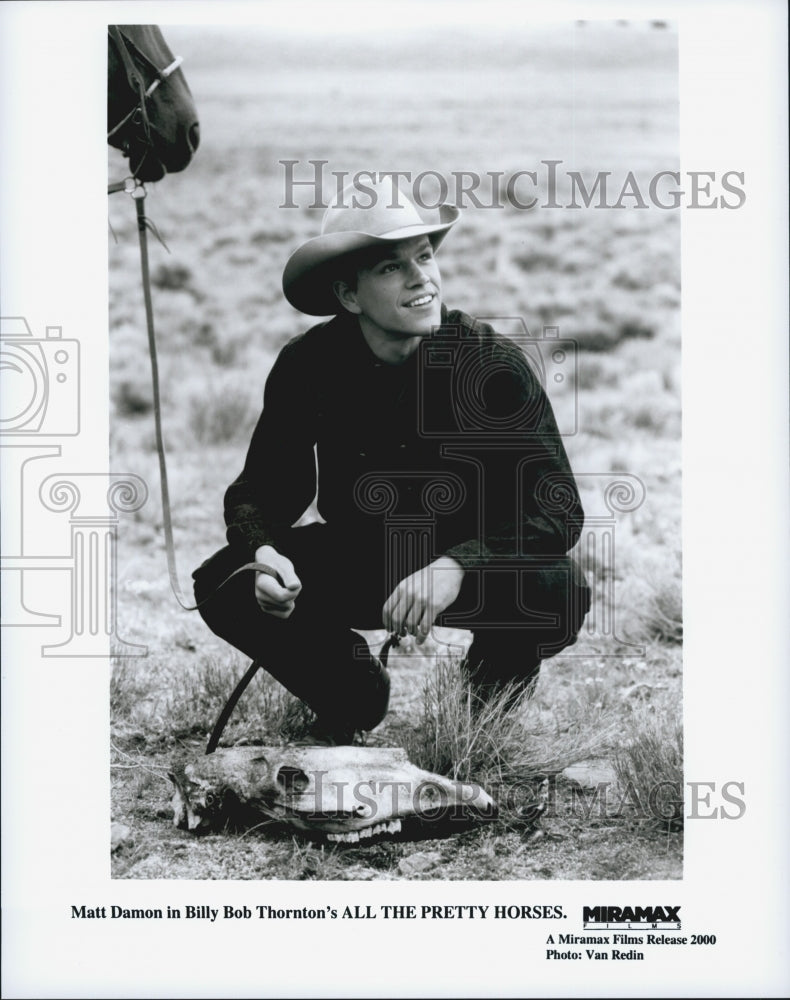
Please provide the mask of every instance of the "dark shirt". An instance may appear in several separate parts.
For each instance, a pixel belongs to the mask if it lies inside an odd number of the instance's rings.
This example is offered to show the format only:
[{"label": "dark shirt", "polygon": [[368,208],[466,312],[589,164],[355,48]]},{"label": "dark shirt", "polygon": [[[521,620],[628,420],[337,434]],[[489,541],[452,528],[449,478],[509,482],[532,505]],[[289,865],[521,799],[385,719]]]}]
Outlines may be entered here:
[{"label": "dark shirt", "polygon": [[356,318],[346,312],[292,339],[281,351],[266,381],[263,412],[254,431],[243,471],[225,493],[225,513],[228,541],[252,554],[262,544],[275,544],[278,532],[298,520],[316,496],[320,516],[354,548],[384,559],[389,531],[412,531],[421,537],[426,561],[448,554],[466,568],[521,556],[565,553],[577,542],[583,523],[583,510],[549,401],[519,346],[463,313],[442,309],[442,324],[401,366],[384,364],[369,349]]}]

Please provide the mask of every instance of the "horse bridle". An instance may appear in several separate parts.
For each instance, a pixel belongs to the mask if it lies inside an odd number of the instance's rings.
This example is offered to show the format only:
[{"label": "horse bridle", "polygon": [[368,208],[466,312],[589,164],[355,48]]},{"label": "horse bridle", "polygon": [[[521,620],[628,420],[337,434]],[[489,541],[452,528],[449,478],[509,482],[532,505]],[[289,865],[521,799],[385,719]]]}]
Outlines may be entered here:
[{"label": "horse bridle", "polygon": [[[163,82],[179,68],[183,61],[182,57],[178,56],[165,68],[159,69],[130,39],[125,37],[117,25],[110,25],[107,31],[114,44],[123,64],[129,86],[132,92],[139,95],[139,99],[129,112],[107,132],[107,141],[130,121],[142,125],[146,143],[151,146],[150,125],[146,105],[146,101]],[[153,70],[154,78],[147,87],[133,59],[129,47]]]}]

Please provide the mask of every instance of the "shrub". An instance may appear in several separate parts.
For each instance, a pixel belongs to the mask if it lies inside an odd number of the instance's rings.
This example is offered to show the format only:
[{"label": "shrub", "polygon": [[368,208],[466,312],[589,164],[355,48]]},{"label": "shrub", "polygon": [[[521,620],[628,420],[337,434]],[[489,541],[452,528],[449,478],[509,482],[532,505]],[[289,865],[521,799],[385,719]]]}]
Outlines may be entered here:
[{"label": "shrub", "polygon": [[151,282],[154,287],[165,290],[188,290],[192,275],[191,270],[186,266],[179,264],[160,264],[153,272],[151,276]]},{"label": "shrub", "polygon": [[580,704],[565,706],[564,716],[543,712],[525,695],[518,696],[511,686],[482,704],[472,697],[469,686],[456,664],[440,660],[425,682],[421,715],[416,727],[406,735],[404,745],[412,762],[425,769],[459,780],[469,780],[496,786],[557,773],[571,764],[600,752],[609,745],[614,735],[614,721],[591,706]]},{"label": "shrub", "polygon": [[249,438],[256,415],[249,394],[228,382],[228,384],[190,396],[188,405],[191,431],[194,437],[200,444],[209,445],[245,440]]},{"label": "shrub", "polygon": [[153,410],[153,401],[151,388],[147,381],[126,378],[119,382],[114,393],[114,398],[117,415],[121,417],[133,417],[145,415]]},{"label": "shrub", "polygon": [[127,720],[132,717],[136,706],[149,694],[149,689],[142,677],[136,663],[131,660],[123,658],[114,660],[110,681],[110,710],[111,718],[115,721],[122,719]]},{"label": "shrub", "polygon": [[680,718],[673,715],[658,716],[638,711],[631,719],[626,745],[615,754],[615,768],[619,783],[647,820],[670,829],[679,829],[683,823],[683,732]]},{"label": "shrub", "polygon": [[673,569],[666,566],[654,566],[650,576],[645,576],[639,595],[634,599],[630,610],[633,622],[629,630],[635,638],[649,641],[653,640],[672,645],[682,644],[683,634],[682,588],[679,568]]},{"label": "shrub", "polygon": [[[265,671],[259,670],[237,705],[227,725],[222,743],[229,745],[241,741],[266,741],[279,743],[304,737],[312,719],[312,713]],[[213,658],[206,658],[197,667],[177,674],[167,701],[165,714],[171,734],[176,737],[191,734],[209,734],[238,681],[242,671],[233,668],[237,661],[223,664]]]}]

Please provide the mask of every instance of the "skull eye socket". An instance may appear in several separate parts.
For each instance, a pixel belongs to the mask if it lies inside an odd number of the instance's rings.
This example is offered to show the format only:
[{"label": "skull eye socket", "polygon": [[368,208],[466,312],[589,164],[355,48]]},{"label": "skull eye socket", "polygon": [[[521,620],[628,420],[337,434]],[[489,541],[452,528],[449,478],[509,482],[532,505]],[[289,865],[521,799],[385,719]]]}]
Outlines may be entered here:
[{"label": "skull eye socket", "polygon": [[306,791],[309,786],[309,778],[303,771],[298,768],[289,766],[282,766],[278,772],[276,780],[278,785],[288,794],[300,793]]}]

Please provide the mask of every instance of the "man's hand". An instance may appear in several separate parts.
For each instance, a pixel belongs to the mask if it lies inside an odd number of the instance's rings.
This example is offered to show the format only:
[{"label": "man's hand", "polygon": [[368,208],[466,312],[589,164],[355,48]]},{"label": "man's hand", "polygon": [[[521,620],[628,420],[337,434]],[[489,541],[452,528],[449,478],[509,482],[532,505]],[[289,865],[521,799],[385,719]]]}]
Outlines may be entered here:
[{"label": "man's hand", "polygon": [[383,624],[388,631],[401,633],[405,630],[416,636],[418,645],[423,643],[437,617],[456,600],[460,591],[465,571],[455,559],[444,556],[401,581],[387,600],[383,608]]},{"label": "man's hand", "polygon": [[275,617],[285,619],[291,615],[295,606],[295,601],[301,590],[301,584],[289,559],[271,546],[265,545],[255,551],[255,561],[269,566],[278,573],[283,586],[272,576],[263,572],[257,572],[255,576],[255,595],[257,602],[263,611]]}]

